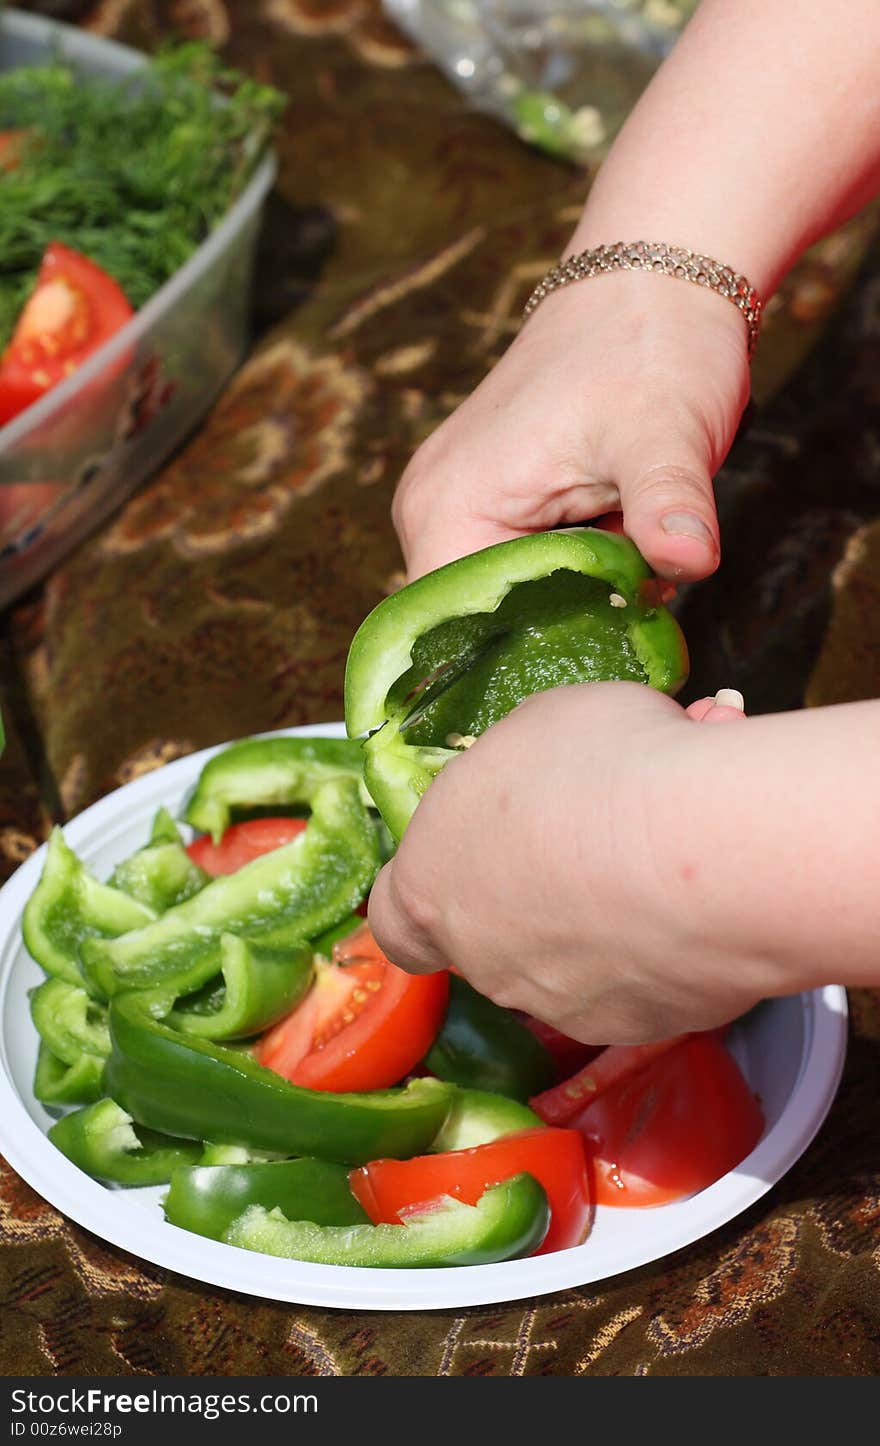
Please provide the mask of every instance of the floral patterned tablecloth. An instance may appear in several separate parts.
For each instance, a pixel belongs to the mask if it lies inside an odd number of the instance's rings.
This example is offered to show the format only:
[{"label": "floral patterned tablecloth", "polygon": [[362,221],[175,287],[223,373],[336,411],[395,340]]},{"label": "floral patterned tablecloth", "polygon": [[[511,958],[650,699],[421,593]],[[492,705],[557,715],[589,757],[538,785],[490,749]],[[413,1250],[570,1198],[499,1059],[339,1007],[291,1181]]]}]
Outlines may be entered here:
[{"label": "floral patterned tablecloth", "polygon": [[[151,49],[167,34],[210,35],[234,62],[287,91],[279,184],[268,213],[256,292],[254,351],[200,430],[167,467],[41,586],[2,618],[0,682],[10,741],[0,766],[0,862],[8,875],[60,820],[140,773],[213,742],[281,726],[340,718],[343,668],[350,637],[367,610],[401,581],[401,560],[388,515],[392,486],[413,449],[476,383],[511,338],[526,290],[560,250],[576,216],[585,177],[525,147],[493,121],[477,115],[384,19],[374,0],[61,0],[30,6]],[[598,1284],[504,1306],[430,1312],[364,1314],[255,1301],[147,1266],[65,1220],[4,1166],[0,1175],[0,1371],[6,1374],[357,1375],[861,1375],[880,1369],[880,995],[852,994],[849,1054],[840,1093],[818,1138],[787,1176],[746,1214],[671,1258]],[[797,267],[771,313],[755,370],[755,407],[718,482],[726,555],[718,576],[680,596],[678,609],[694,655],[689,696],[736,685],[756,713],[878,695],[880,680],[880,249],[865,246],[870,228],[862,222],[828,241]]]}]

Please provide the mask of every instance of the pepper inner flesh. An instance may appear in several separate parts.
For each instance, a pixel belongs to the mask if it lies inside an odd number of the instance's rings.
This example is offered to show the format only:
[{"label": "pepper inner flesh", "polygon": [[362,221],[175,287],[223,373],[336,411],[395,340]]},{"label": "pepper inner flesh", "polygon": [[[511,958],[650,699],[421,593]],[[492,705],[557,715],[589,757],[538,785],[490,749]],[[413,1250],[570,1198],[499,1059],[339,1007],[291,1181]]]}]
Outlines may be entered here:
[{"label": "pepper inner flesh", "polygon": [[617,679],[647,683],[647,675],[631,643],[627,608],[611,605],[608,582],[567,571],[515,586],[495,611],[453,618],[422,634],[413,649],[413,665],[393,689],[397,697],[409,695],[426,679],[432,680],[415,704],[401,731],[407,744],[446,747],[450,734],[479,735],[530,694],[561,684]]}]

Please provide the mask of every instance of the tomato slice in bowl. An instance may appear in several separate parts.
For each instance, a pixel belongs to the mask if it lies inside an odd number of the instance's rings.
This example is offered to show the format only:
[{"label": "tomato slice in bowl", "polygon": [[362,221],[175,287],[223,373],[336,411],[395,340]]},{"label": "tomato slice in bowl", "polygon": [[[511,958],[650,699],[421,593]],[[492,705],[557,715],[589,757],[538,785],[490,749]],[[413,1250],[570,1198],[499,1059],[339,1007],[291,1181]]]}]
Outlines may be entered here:
[{"label": "tomato slice in bowl", "polygon": [[441,1026],[448,998],[448,974],[444,971],[425,976],[409,975],[390,962],[377,945],[367,924],[333,945],[332,961],[317,960],[314,984],[299,1006],[264,1035],[254,1050],[257,1061],[303,1087],[338,1092],[382,1089],[396,1084],[423,1060]]},{"label": "tomato slice in bowl", "polygon": [[659,1205],[697,1193],[736,1167],[754,1149],[764,1130],[762,1110],[733,1058],[714,1032],[687,1037],[643,1069],[611,1086],[572,1120],[572,1126],[583,1136],[592,1173],[596,1204],[623,1207],[645,1207]]},{"label": "tomato slice in bowl", "polygon": [[266,817],[253,819],[230,825],[216,845],[208,834],[201,836],[188,845],[186,850],[192,860],[209,874],[216,877],[233,873],[254,859],[287,844],[304,831],[307,825],[307,819],[288,817]]},{"label": "tomato slice in bowl", "polygon": [[35,287],[22,310],[11,339],[0,360],[0,425],[5,424],[68,376],[135,314],[125,295],[114,279],[87,257],[56,241],[46,247]]},{"label": "tomato slice in bowl", "polygon": [[530,1105],[548,1125],[560,1126],[570,1123],[581,1110],[606,1090],[638,1073],[655,1060],[676,1047],[687,1036],[676,1036],[649,1044],[609,1046],[598,1052],[573,1075],[530,1099]]},{"label": "tomato slice in bowl", "polygon": [[400,1160],[386,1159],[375,1161],[352,1171],[348,1178],[353,1193],[374,1223],[397,1224],[421,1204],[446,1195],[474,1205],[487,1188],[523,1171],[531,1174],[546,1190],[551,1213],[549,1229],[536,1255],[576,1246],[584,1241],[591,1224],[591,1198],[583,1140],[576,1131],[536,1128],[467,1149]]}]

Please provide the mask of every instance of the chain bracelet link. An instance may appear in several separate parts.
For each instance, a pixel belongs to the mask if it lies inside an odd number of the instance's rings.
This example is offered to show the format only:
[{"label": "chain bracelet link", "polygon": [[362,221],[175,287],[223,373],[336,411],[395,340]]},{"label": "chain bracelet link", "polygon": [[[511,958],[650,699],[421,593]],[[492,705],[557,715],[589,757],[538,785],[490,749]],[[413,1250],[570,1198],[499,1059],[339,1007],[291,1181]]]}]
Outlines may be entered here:
[{"label": "chain bracelet link", "polygon": [[533,290],[524,308],[523,321],[527,319],[546,296],[566,285],[614,270],[633,269],[653,271],[704,286],[728,299],[740,310],[747,325],[749,359],[753,356],[760,329],[763,305],[755,289],[746,278],[714,259],[681,247],[639,241],[631,243],[619,242],[587,250],[564,260],[554,266]]}]

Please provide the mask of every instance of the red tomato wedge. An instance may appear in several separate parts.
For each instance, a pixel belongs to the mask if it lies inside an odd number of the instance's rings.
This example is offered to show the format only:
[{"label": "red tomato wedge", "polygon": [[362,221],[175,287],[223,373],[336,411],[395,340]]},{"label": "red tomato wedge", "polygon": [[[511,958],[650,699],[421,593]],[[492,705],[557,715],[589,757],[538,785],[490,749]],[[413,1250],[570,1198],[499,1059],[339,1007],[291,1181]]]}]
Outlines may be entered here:
[{"label": "red tomato wedge", "polygon": [[402,1160],[382,1159],[353,1170],[348,1179],[353,1193],[374,1223],[396,1224],[412,1209],[445,1194],[474,1205],[487,1188],[523,1171],[537,1179],[547,1192],[551,1215],[548,1232],[536,1255],[580,1245],[589,1231],[591,1216],[589,1180],[582,1139],[576,1131],[536,1128],[468,1149]]},{"label": "red tomato wedge", "polygon": [[602,1050],[588,1063],[570,1078],[530,1099],[529,1104],[547,1124],[559,1126],[570,1123],[584,1106],[597,1098],[607,1089],[638,1073],[654,1060],[667,1053],[681,1042],[687,1036],[679,1036],[649,1044],[629,1046],[609,1046]]},{"label": "red tomato wedge", "polygon": [[571,1122],[583,1137],[591,1165],[596,1204],[635,1207],[654,1206],[694,1194],[729,1172],[753,1149],[764,1129],[762,1111],[735,1061],[714,1033],[689,1036],[635,1074],[608,1088]]},{"label": "red tomato wedge", "polygon": [[425,976],[411,976],[390,962],[377,945],[367,924],[333,945],[333,962],[317,961],[315,981],[304,1000],[259,1041],[255,1053],[258,1062],[302,1087],[338,1092],[380,1089],[395,1085],[419,1063],[432,1044],[442,1024],[448,999],[448,977],[445,971]]},{"label": "red tomato wedge", "polygon": [[90,259],[56,241],[45,250],[35,289],[24,306],[9,344],[0,358],[0,425],[5,424],[78,368],[99,347],[128,321],[134,311],[118,284]]},{"label": "red tomato wedge", "polygon": [[187,853],[194,862],[212,876],[232,874],[255,858],[287,844],[305,830],[307,823],[305,819],[285,817],[268,817],[249,820],[228,826],[217,845],[209,835],[203,835],[187,846]]}]

